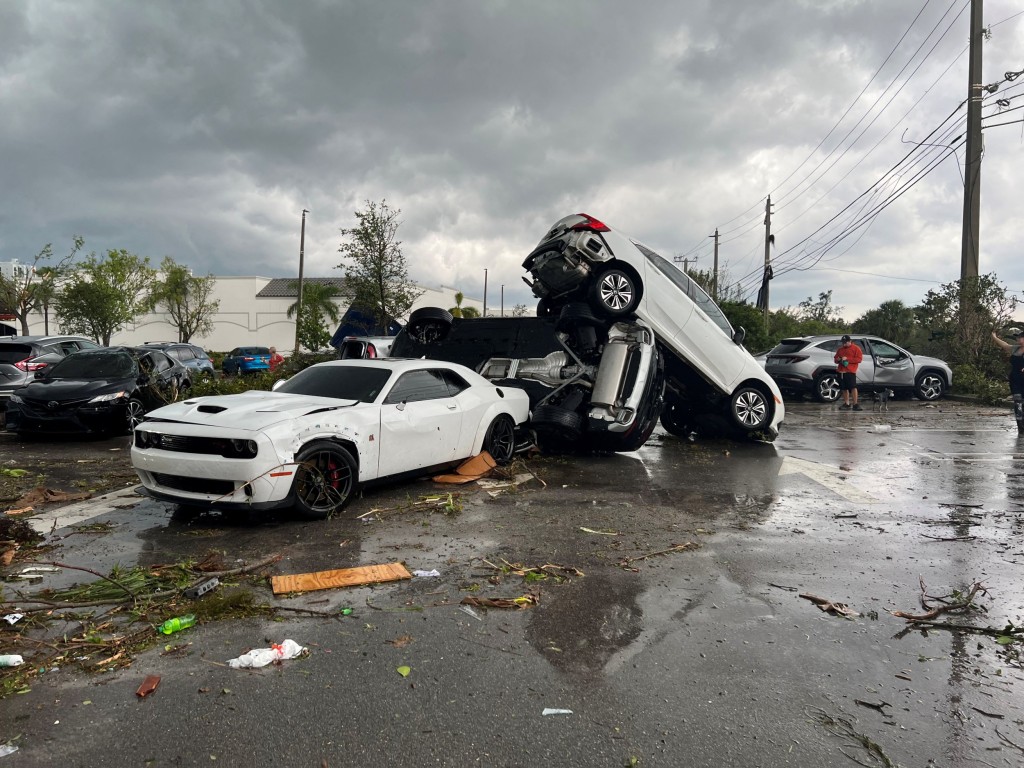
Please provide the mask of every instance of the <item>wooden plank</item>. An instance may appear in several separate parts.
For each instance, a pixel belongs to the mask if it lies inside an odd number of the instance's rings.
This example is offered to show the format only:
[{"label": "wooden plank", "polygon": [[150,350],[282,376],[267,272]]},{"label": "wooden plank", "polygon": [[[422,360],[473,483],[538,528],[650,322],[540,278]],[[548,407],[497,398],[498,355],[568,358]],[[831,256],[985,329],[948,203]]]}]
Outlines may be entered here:
[{"label": "wooden plank", "polygon": [[311,591],[326,589],[388,582],[413,578],[402,562],[298,574],[272,576],[272,588],[274,594]]}]

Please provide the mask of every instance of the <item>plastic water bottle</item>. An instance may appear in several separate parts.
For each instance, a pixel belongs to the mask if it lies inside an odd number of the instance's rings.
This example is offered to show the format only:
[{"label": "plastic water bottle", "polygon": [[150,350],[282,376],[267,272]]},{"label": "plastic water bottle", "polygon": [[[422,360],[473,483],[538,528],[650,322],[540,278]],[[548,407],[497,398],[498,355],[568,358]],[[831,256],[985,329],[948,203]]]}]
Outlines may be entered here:
[{"label": "plastic water bottle", "polygon": [[192,614],[187,615],[166,620],[163,624],[158,627],[159,631],[168,635],[192,626],[196,623],[196,617]]}]

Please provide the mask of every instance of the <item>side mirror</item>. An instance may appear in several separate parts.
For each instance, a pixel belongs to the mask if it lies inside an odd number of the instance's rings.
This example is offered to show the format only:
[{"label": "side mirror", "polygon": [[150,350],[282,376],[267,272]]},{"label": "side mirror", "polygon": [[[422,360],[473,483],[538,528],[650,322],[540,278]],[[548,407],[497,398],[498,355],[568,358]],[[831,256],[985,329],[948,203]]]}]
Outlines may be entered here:
[{"label": "side mirror", "polygon": [[737,345],[741,345],[745,338],[746,333],[744,328],[741,326],[734,330],[732,339]]}]

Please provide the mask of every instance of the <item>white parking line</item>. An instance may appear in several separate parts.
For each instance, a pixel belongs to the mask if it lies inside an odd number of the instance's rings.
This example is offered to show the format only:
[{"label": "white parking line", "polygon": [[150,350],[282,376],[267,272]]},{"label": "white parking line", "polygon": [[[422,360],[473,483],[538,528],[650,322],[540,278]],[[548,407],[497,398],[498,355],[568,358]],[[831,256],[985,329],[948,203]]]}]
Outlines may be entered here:
[{"label": "white parking line", "polygon": [[28,519],[28,523],[33,529],[42,534],[48,534],[57,529],[83,523],[100,515],[107,514],[116,509],[122,509],[129,505],[125,502],[130,498],[140,503],[144,498],[138,495],[134,485],[129,487],[87,500],[59,507]]}]

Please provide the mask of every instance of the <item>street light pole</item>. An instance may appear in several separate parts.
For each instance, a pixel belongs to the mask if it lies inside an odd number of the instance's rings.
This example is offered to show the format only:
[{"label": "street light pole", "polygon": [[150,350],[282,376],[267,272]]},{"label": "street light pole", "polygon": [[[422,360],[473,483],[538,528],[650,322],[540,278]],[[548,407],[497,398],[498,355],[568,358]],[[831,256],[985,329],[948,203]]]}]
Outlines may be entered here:
[{"label": "street light pole", "polygon": [[485,317],[487,316],[487,289],[488,271],[485,267],[484,291],[483,302],[483,311],[482,316]]},{"label": "street light pole", "polygon": [[501,288],[501,317],[504,317],[504,286],[502,283]]},{"label": "street light pole", "polygon": [[302,214],[300,237],[299,264],[297,298],[296,311],[295,315],[296,319],[294,356],[298,356],[300,349],[300,332],[302,313],[303,287],[304,255],[304,239],[306,216],[309,210],[303,209]]}]

